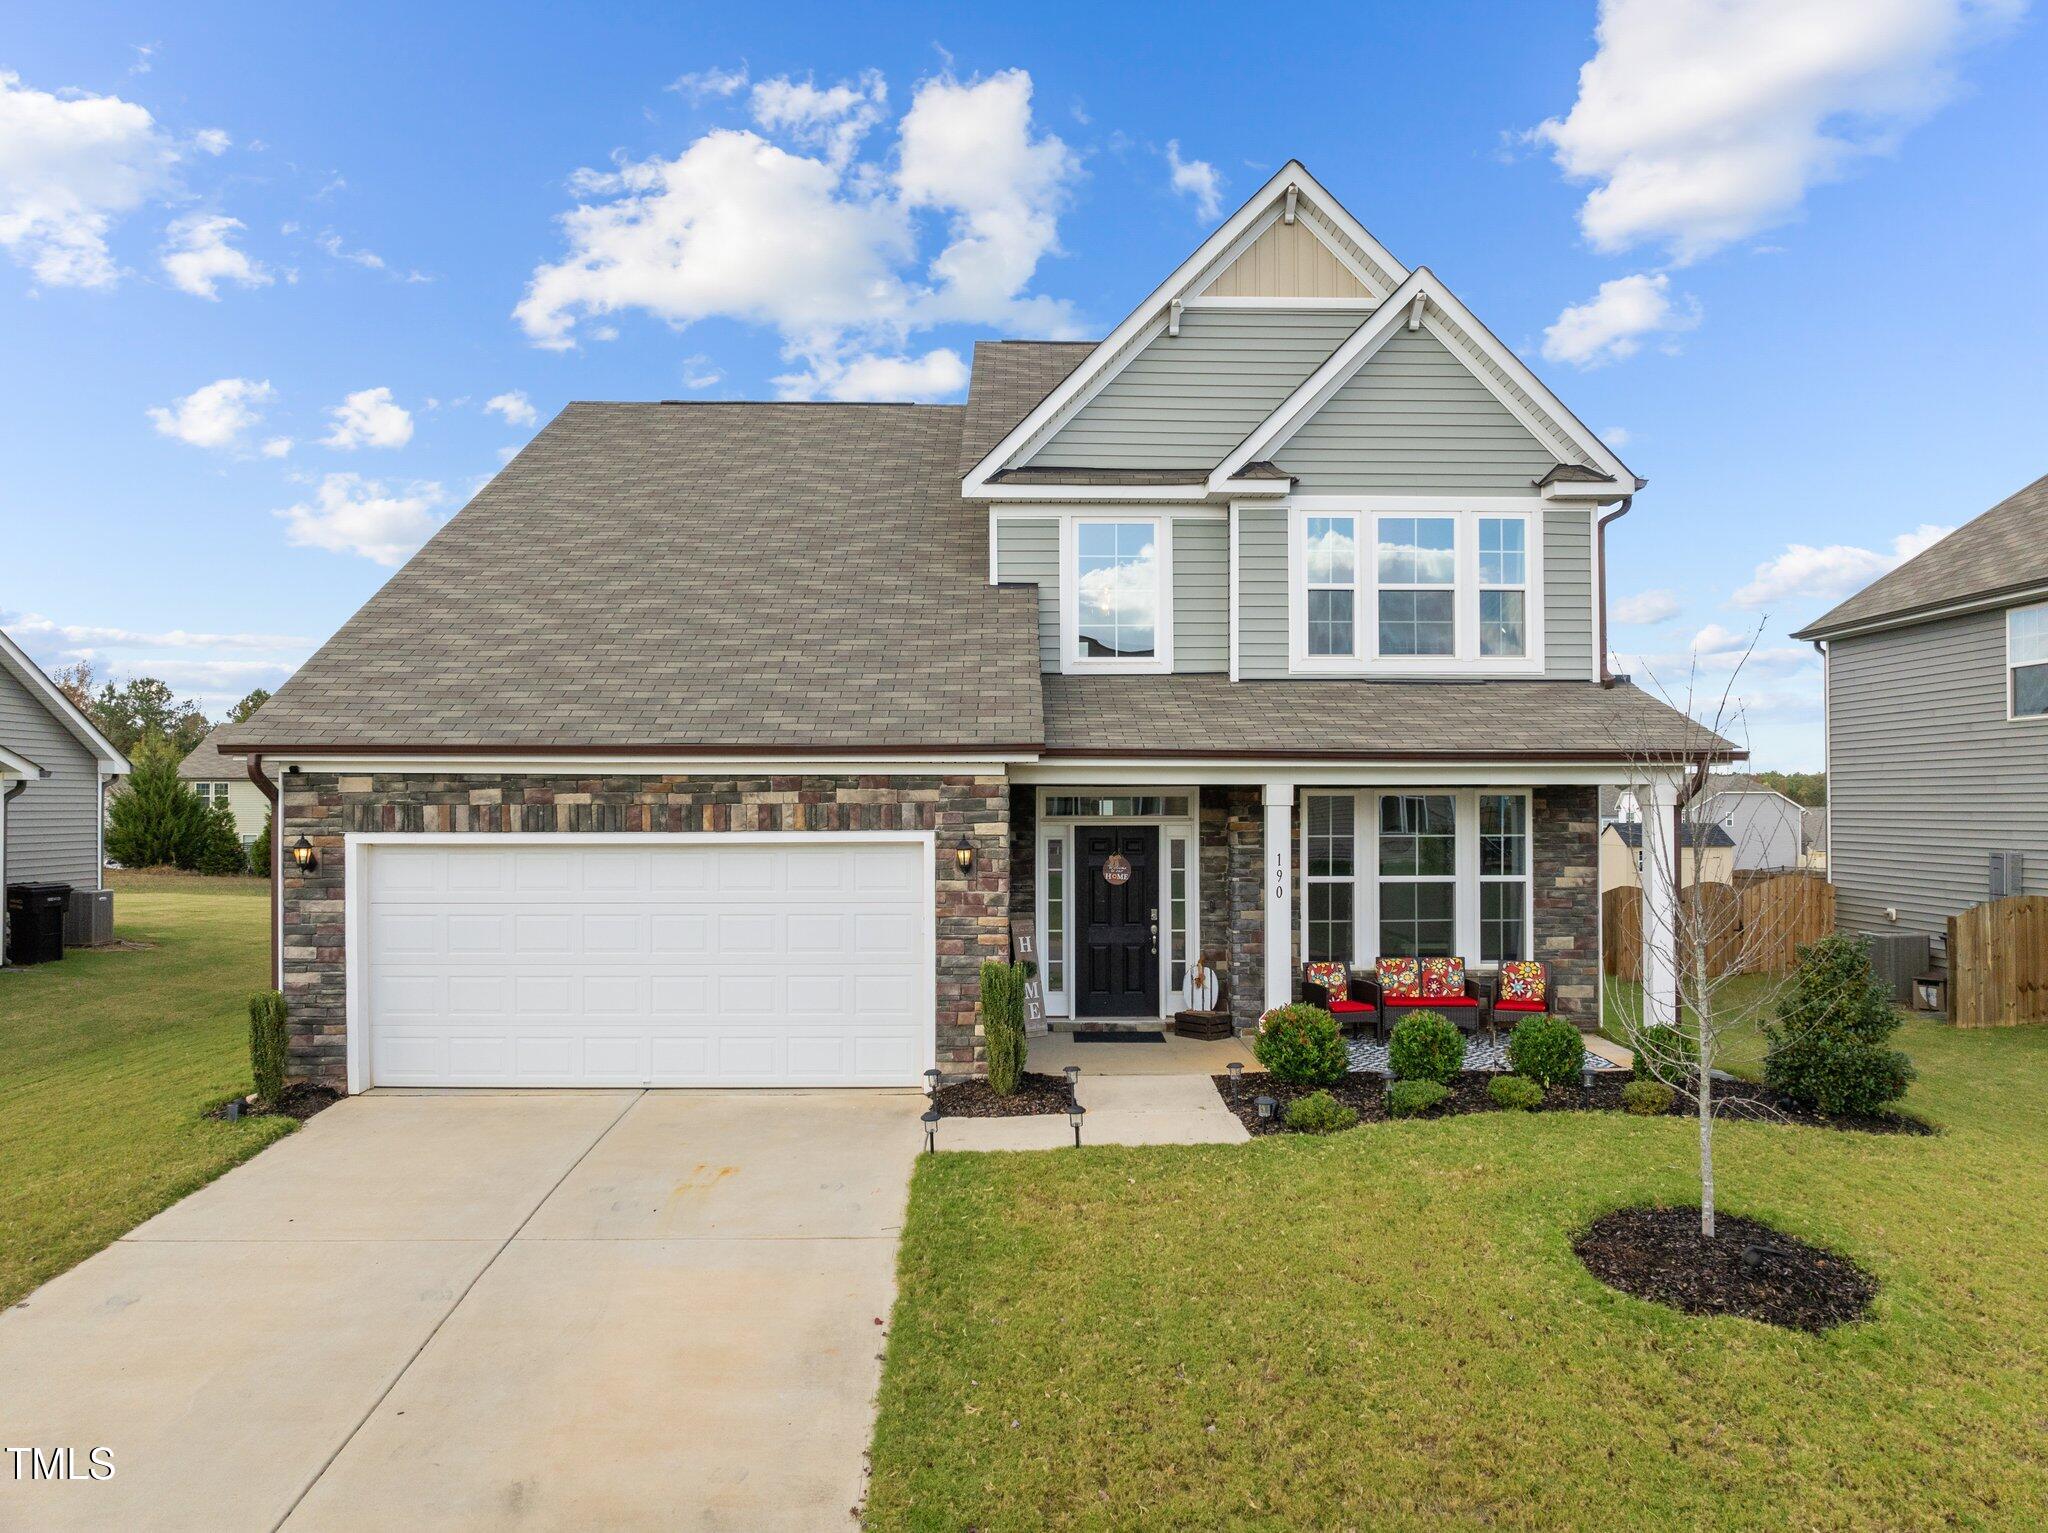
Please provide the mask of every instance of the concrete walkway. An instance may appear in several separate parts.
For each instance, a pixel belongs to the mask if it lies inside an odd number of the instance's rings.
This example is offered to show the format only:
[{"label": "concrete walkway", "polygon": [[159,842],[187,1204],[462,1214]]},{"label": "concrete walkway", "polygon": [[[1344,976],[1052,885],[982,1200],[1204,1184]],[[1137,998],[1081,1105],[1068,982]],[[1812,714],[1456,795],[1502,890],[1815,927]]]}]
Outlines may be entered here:
[{"label": "concrete walkway", "polygon": [[[921,1100],[915,1093],[834,1092],[375,1093],[347,1101],[0,1315],[0,1415],[8,1445],[72,1448],[78,1481],[28,1484],[0,1464],[0,1527],[165,1529],[840,1528],[859,1499]],[[111,1448],[114,1478],[85,1480],[88,1450]]]},{"label": "concrete walkway", "polygon": [[[1238,1041],[1201,1042],[1170,1036],[1162,1043],[1077,1043],[1068,1034],[1054,1033],[1031,1040],[1026,1069],[1056,1076],[1071,1062],[1082,1070],[1077,1096],[1085,1110],[1082,1134],[1083,1144],[1141,1145],[1244,1142],[1250,1136],[1223,1103],[1211,1080],[1234,1059],[1255,1071],[1258,1067]],[[1073,1146],[1072,1130],[1063,1114],[1025,1117],[941,1120],[935,1142],[939,1150],[1039,1150]]]}]

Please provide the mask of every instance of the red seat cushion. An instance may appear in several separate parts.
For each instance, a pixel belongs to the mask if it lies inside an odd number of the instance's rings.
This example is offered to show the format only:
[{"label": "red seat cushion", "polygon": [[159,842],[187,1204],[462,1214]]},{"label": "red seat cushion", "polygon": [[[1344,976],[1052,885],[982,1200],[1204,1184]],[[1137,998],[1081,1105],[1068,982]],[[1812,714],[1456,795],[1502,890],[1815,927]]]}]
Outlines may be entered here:
[{"label": "red seat cushion", "polygon": [[1334,1000],[1325,1008],[1334,1014],[1372,1012],[1377,1008],[1367,1003],[1349,1000]]},{"label": "red seat cushion", "polygon": [[1406,1007],[1418,1009],[1436,1009],[1466,1007],[1475,1007],[1479,1004],[1476,999],[1468,995],[1435,997],[1387,997],[1386,1004],[1390,1007]]},{"label": "red seat cushion", "polygon": [[1501,999],[1494,1003],[1494,1010],[1540,1012],[1544,1010],[1544,1003],[1540,1000],[1523,1000]]}]

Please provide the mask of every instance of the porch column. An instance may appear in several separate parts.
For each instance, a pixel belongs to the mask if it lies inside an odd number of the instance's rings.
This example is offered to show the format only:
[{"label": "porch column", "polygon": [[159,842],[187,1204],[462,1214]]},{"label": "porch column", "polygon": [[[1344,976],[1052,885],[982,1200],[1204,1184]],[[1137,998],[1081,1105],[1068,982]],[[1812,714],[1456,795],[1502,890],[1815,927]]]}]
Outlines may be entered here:
[{"label": "porch column", "polygon": [[1293,989],[1293,936],[1290,879],[1291,813],[1294,790],[1292,783],[1267,783],[1262,786],[1264,821],[1264,1008],[1269,1010],[1290,1003]]},{"label": "porch column", "polygon": [[1641,807],[1642,866],[1641,870],[1643,959],[1643,1020],[1651,1025],[1674,1026],[1679,1022],[1678,990],[1677,889],[1681,855],[1675,826],[1677,789],[1676,779],[1662,776],[1637,789]]}]

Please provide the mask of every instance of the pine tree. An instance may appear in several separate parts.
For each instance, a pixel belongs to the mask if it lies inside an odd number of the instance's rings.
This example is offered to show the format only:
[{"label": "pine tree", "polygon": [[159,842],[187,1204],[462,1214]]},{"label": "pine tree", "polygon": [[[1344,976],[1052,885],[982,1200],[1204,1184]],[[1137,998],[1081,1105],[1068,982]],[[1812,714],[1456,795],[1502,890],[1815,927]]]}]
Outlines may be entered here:
[{"label": "pine tree", "polygon": [[178,777],[179,751],[160,735],[144,735],[130,751],[133,769],[123,790],[110,803],[105,845],[108,858],[126,868],[169,866],[193,868],[209,835],[209,810]]}]

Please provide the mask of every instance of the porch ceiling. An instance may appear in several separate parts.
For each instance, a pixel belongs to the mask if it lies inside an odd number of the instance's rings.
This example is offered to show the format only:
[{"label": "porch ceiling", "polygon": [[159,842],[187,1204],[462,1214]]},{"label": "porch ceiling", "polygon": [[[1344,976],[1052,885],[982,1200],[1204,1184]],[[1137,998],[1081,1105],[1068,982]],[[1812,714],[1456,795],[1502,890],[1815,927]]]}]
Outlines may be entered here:
[{"label": "porch ceiling", "polygon": [[1291,758],[1319,760],[1630,760],[1744,756],[1741,749],[1633,685],[1540,681],[1403,682],[1353,679],[1232,682],[1222,675],[1092,676],[1047,674],[1043,679],[1046,755]]}]

